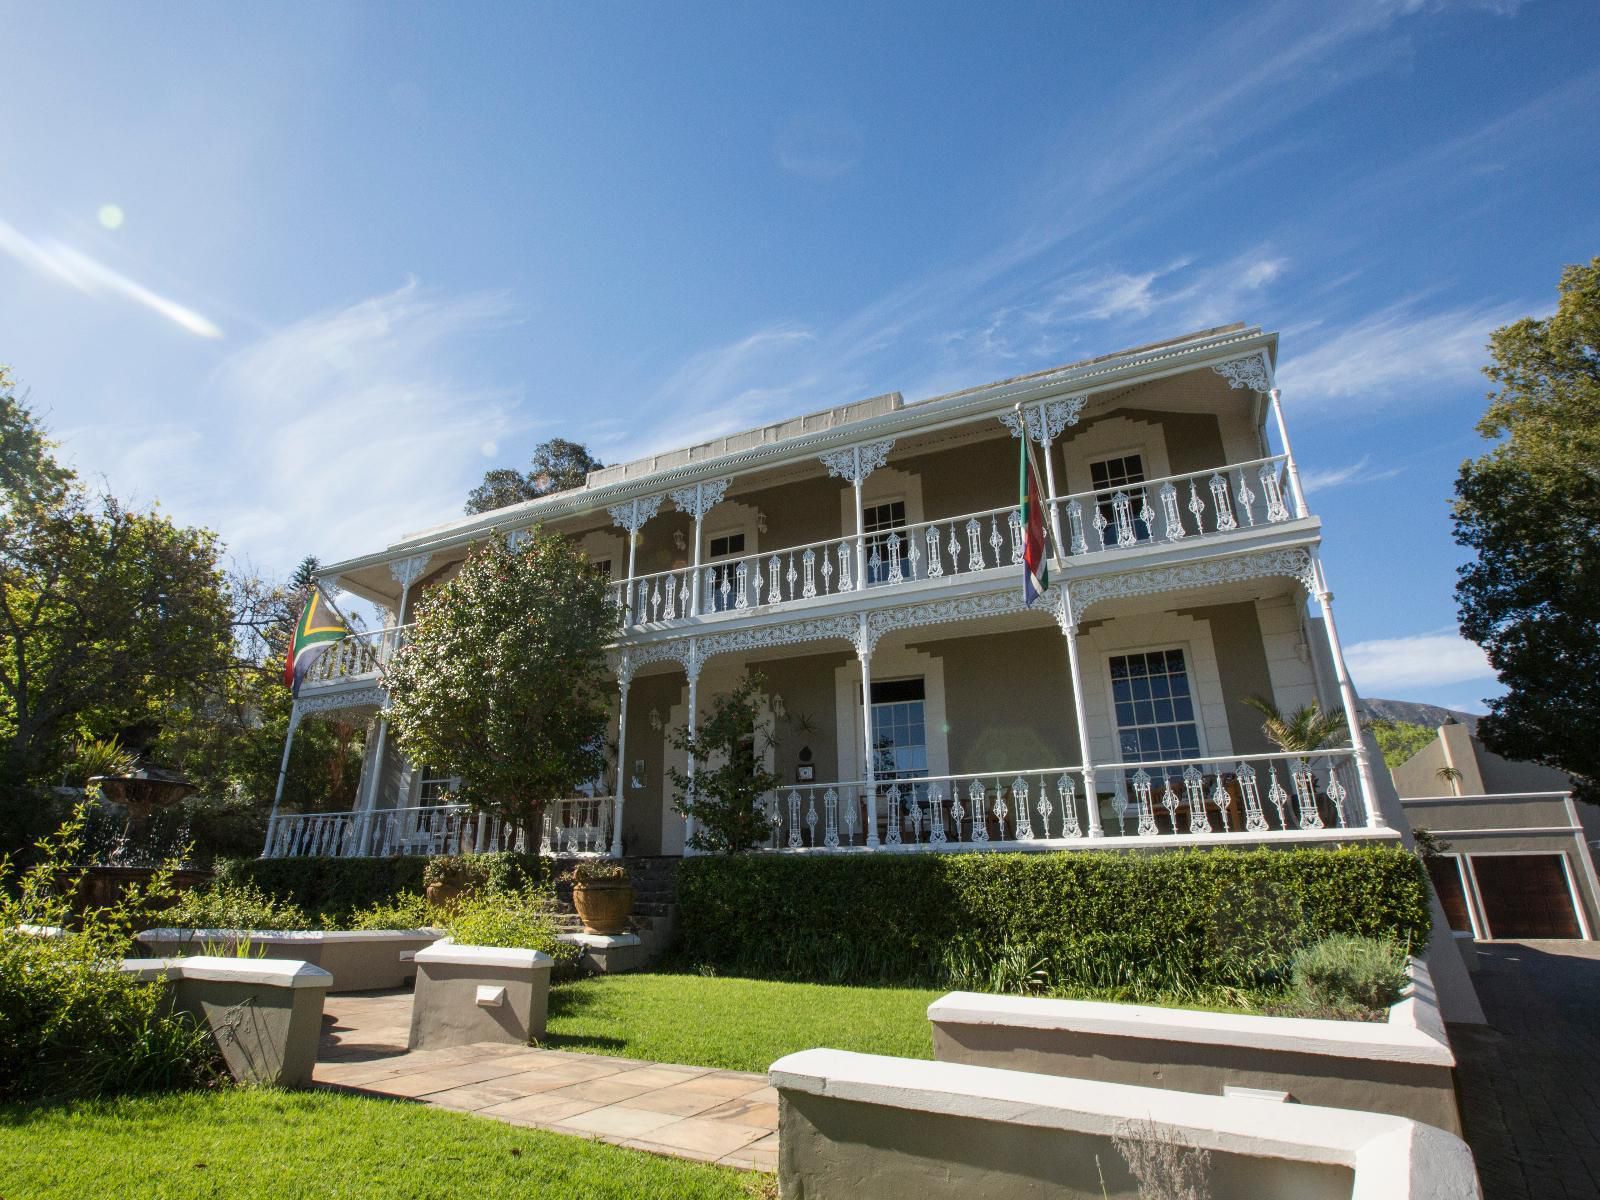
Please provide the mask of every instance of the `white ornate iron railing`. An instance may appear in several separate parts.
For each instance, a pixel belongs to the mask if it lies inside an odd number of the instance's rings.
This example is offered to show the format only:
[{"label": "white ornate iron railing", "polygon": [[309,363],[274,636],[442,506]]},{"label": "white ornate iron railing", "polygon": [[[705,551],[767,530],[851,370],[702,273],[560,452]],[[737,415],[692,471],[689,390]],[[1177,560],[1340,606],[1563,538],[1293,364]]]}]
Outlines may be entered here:
[{"label": "white ornate iron railing", "polygon": [[332,683],[344,680],[375,676],[380,668],[404,642],[411,627],[407,625],[353,634],[343,639],[321,654],[313,664],[305,682],[312,685]]},{"label": "white ornate iron railing", "polygon": [[1114,839],[1184,834],[1227,836],[1349,828],[1366,824],[1351,750],[1322,750],[1310,755],[1275,754],[1096,765],[1093,802],[1086,789],[1082,767],[883,780],[797,785],[771,793],[761,802],[771,834],[766,844],[771,850],[821,852],[859,848],[998,848],[1040,843],[1070,844],[1088,838]]},{"label": "white ornate iron railing", "polygon": [[[677,568],[611,584],[612,602],[627,610],[631,625],[671,622],[698,615],[786,605],[815,598],[930,579],[951,578],[1022,563],[1023,533],[1019,508],[1008,506],[868,533],[859,540],[853,535],[717,561],[700,567],[697,589],[694,568]],[[1203,471],[1154,479],[1118,489],[1077,493],[1056,500],[1063,546],[1069,556],[1121,551],[1143,545],[1180,543],[1186,539],[1221,535],[1289,520],[1293,516],[1286,497],[1287,456],[1281,455]]]},{"label": "white ornate iron railing", "polygon": [[[272,824],[263,858],[320,856],[377,857],[417,854],[464,854],[527,849],[523,833],[490,816],[474,812],[464,805],[450,804],[364,812],[280,814]],[[561,856],[605,855],[610,849],[612,801],[608,796],[566,798],[545,806],[540,853]]]}]

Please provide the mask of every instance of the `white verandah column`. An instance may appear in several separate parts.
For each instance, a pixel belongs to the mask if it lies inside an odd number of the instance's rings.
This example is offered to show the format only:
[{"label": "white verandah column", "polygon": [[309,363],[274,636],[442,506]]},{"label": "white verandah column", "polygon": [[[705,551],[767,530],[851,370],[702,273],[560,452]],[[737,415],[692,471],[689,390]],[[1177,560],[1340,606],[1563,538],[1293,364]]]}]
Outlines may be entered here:
[{"label": "white verandah column", "polygon": [[863,772],[866,806],[866,846],[876,848],[880,843],[878,832],[874,747],[873,743],[871,659],[873,646],[866,613],[861,613],[855,647],[861,667],[862,685],[863,751]]},{"label": "white verandah column", "polygon": [[637,497],[625,503],[608,507],[607,511],[615,525],[626,530],[628,534],[628,558],[623,611],[625,624],[636,624],[635,603],[635,584],[638,535],[643,526],[657,514],[665,496],[656,495],[647,497]]},{"label": "white verandah column", "polygon": [[887,439],[824,453],[818,457],[831,477],[843,479],[851,484],[854,492],[855,530],[856,590],[864,590],[868,584],[866,568],[863,489],[866,478],[875,470],[884,465],[895,439]]},{"label": "white verandah column", "polygon": [[1065,544],[1061,536],[1058,506],[1058,495],[1053,462],[1053,443],[1066,428],[1076,424],[1087,401],[1087,396],[1076,396],[1065,399],[1040,401],[1023,409],[1021,413],[1014,409],[998,415],[1000,420],[1017,439],[1024,435],[1024,430],[1041,449],[1045,464],[1045,480],[1048,492],[1047,505],[1057,558],[1065,559]]},{"label": "white verandah column", "polygon": [[701,574],[703,559],[703,521],[708,512],[723,500],[731,480],[725,478],[698,482],[692,486],[674,490],[668,493],[678,509],[690,515],[694,522],[694,544],[691,556],[689,609],[685,615],[698,616],[701,610]]},{"label": "white verandah column", "polygon": [[1332,610],[1332,594],[1327,585],[1325,572],[1316,548],[1310,550],[1312,586],[1320,611],[1344,711],[1365,808],[1368,828],[1385,828],[1387,823],[1377,804],[1377,792],[1357,712],[1357,701],[1345,661]]},{"label": "white verandah column", "polygon": [[1069,671],[1072,688],[1077,735],[1080,745],[1088,821],[1088,837],[1104,837],[1092,757],[1090,736],[1088,727],[1077,638],[1078,621],[1069,586],[1063,581],[1060,585],[1057,618],[1066,643]]},{"label": "white verandah column", "polygon": [[[688,780],[686,795],[688,806],[692,809],[695,793],[696,756],[694,749],[694,740],[697,734],[697,684],[702,664],[698,639],[690,638],[685,664],[687,680],[687,702],[688,710],[686,723],[689,739],[686,761],[686,773]],[[694,835],[694,819],[691,812],[685,814],[684,845],[683,852],[686,857],[697,852],[691,848],[690,842]]]},{"label": "white verandah column", "polygon": [[626,789],[629,777],[627,769],[626,746],[628,699],[633,669],[630,656],[624,651],[617,670],[619,694],[617,746],[612,820],[613,824],[610,851],[610,858],[622,858],[622,828]]}]

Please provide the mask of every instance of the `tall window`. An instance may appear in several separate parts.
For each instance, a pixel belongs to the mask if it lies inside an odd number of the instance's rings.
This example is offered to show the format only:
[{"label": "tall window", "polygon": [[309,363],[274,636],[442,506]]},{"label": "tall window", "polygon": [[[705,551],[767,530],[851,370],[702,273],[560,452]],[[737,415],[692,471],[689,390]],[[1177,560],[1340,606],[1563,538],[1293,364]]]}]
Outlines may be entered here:
[{"label": "tall window", "polygon": [[456,784],[455,777],[443,774],[441,770],[430,766],[424,766],[421,771],[417,802],[419,806],[427,807],[443,803],[446,795]]},{"label": "tall window", "polygon": [[1150,525],[1139,516],[1146,504],[1146,493],[1142,485],[1146,478],[1140,454],[1131,455],[1090,463],[1091,483],[1097,494],[1096,499],[1097,509],[1105,527],[1101,531],[1102,547],[1115,547],[1120,543],[1116,495],[1120,491],[1127,496],[1128,507],[1124,522],[1130,522],[1133,535],[1139,543],[1151,538]]},{"label": "tall window", "polygon": [[1140,762],[1199,757],[1200,747],[1193,700],[1184,652],[1180,649],[1166,649],[1114,656],[1109,661],[1122,762]]},{"label": "tall window", "polygon": [[[898,530],[899,550],[902,561],[902,577],[909,577],[909,564],[906,560],[909,550],[904,529],[906,522],[906,507],[904,500],[894,500],[863,507],[863,528],[866,535],[865,546],[868,584],[881,584],[890,578],[890,551],[888,530]],[[874,554],[878,561],[874,564]]]},{"label": "tall window", "polygon": [[733,608],[737,598],[736,562],[729,562],[719,565],[714,560],[736,558],[745,552],[745,534],[741,532],[717,536],[709,539],[707,558],[712,560],[709,603],[703,598],[702,603],[712,611],[718,612]]},{"label": "tall window", "polygon": [[925,687],[923,678],[875,682],[872,687],[872,722],[873,774],[877,781],[920,778],[928,775],[928,762],[925,711]]}]

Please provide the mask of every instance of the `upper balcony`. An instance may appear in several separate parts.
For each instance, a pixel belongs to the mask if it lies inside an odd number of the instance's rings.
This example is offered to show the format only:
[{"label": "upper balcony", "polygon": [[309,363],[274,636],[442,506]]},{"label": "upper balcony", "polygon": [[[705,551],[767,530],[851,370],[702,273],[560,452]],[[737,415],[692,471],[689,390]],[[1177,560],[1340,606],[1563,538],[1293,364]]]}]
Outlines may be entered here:
[{"label": "upper balcony", "polygon": [[[807,609],[864,609],[1014,586],[1021,555],[1017,440],[1026,434],[1043,469],[1056,570],[1073,581],[1149,568],[1190,576],[1187,563],[1315,543],[1321,524],[1306,511],[1287,448],[1268,439],[1274,334],[1233,326],[911,404],[892,394],[716,438],[591,473],[586,486],[410,535],[386,550],[328,568],[338,585],[382,606],[402,625],[426,590],[448,579],[475,543],[494,531],[512,538],[533,525],[568,536],[605,575],[624,622],[623,640],[670,638],[712,624],[718,628],[802,619]],[[348,688],[350,676],[320,682]]]},{"label": "upper balcony", "polygon": [[[820,606],[832,598],[856,598],[862,593],[962,584],[1001,574],[1012,578],[1024,559],[1021,509],[1016,504],[912,523],[877,523],[873,530],[751,553],[725,553],[697,568],[686,565],[612,582],[611,593],[628,629],[660,628],[723,615],[768,613]],[[1059,569],[1068,559],[1074,568],[1112,567],[1129,558],[1129,552],[1174,549],[1201,553],[1258,540],[1254,534],[1297,521],[1289,489],[1287,455],[1277,455],[1183,474],[1120,482],[1121,486],[1079,492],[1049,500],[1052,557]],[[739,535],[711,540],[714,546],[745,540]],[[903,501],[873,507],[903,512]]]}]

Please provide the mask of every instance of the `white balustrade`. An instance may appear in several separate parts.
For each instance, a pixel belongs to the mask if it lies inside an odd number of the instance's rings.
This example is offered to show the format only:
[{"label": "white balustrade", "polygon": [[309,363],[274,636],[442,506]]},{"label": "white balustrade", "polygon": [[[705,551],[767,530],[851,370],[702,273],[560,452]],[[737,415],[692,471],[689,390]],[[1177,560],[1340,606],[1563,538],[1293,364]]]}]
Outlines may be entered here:
[{"label": "white balustrade", "polygon": [[[994,773],[787,786],[767,796],[760,805],[770,828],[767,849],[827,852],[867,848],[868,790],[875,789],[879,849],[1009,848],[1045,844],[1061,847],[1084,843],[1092,826],[1081,766]],[[1365,826],[1352,751],[1335,749],[1302,755],[1284,753],[1142,763],[1096,764],[1097,804],[1104,828],[1102,843],[1128,837],[1260,835]]]},{"label": "white balustrade", "polygon": [[[342,857],[455,854],[527,850],[522,831],[458,803],[382,810],[373,812],[305,813],[280,814],[275,821],[264,857],[271,858],[319,856]],[[579,796],[546,804],[539,852],[557,856],[600,856],[609,852],[613,800],[608,796],[585,797]]]},{"label": "white balustrade", "polygon": [[[1023,561],[1024,531],[1019,508],[1008,506],[869,532],[864,536],[864,578],[857,578],[853,535],[721,560],[701,566],[700,615],[768,608],[852,592],[1015,567]],[[1225,535],[1289,520],[1285,455],[1145,481],[1113,490],[1082,492],[1057,499],[1068,556],[1118,552],[1146,545],[1174,544],[1193,538]],[[635,578],[631,593],[626,581],[611,584],[613,602],[628,611],[630,625],[655,624],[693,617],[691,571],[682,568]]]},{"label": "white balustrade", "polygon": [[373,677],[403,643],[410,629],[410,625],[352,634],[325,649],[312,664],[305,681],[307,685],[329,684],[341,681]]}]

